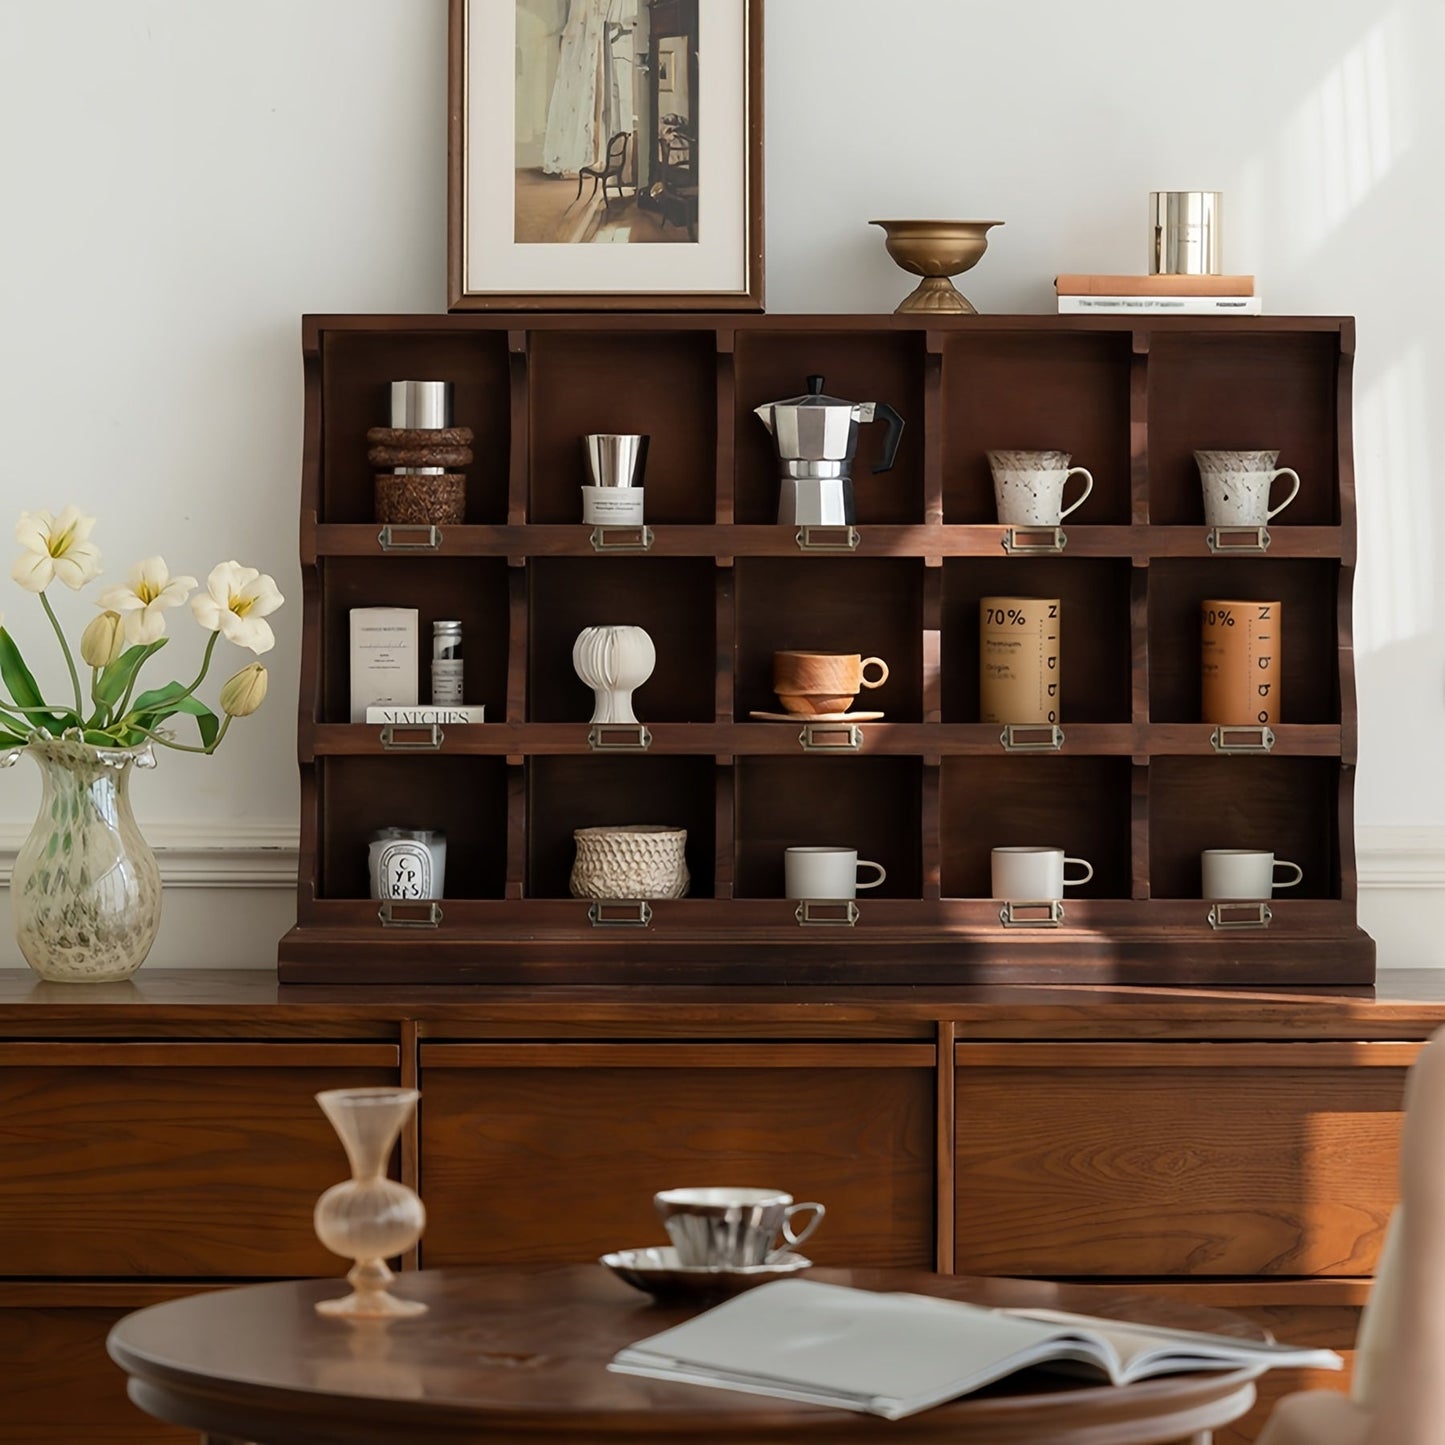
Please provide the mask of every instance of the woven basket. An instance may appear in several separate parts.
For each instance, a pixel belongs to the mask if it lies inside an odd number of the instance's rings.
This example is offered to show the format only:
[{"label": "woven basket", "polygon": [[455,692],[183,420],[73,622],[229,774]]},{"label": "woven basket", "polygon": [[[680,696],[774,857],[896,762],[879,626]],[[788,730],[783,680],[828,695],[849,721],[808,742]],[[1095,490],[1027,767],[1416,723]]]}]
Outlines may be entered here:
[{"label": "woven basket", "polygon": [[575,830],[576,856],[570,879],[572,896],[605,900],[662,899],[680,898],[688,892],[690,878],[685,859],[686,829],[658,825],[631,825],[612,827],[594,827]]}]

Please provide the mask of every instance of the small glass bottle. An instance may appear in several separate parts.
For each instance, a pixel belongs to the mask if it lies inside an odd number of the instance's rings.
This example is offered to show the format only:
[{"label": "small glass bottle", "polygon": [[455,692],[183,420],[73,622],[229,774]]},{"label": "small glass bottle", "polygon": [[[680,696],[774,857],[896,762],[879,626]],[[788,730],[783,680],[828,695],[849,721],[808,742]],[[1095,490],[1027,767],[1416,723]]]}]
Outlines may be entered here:
[{"label": "small glass bottle", "polygon": [[433,705],[463,705],[463,672],[461,622],[455,619],[433,622],[431,677],[431,701]]}]

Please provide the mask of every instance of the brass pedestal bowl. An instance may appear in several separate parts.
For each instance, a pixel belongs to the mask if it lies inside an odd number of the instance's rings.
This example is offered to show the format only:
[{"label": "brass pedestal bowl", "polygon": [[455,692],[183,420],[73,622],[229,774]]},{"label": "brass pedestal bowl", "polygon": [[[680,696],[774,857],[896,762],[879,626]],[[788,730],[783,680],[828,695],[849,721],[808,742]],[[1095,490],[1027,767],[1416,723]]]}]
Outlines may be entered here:
[{"label": "brass pedestal bowl", "polygon": [[1003,222],[991,221],[903,220],[876,220],[869,223],[885,229],[887,251],[899,267],[924,279],[896,308],[896,313],[919,313],[977,314],[974,306],[954,286],[948,278],[972,268],[987,249],[987,230]]}]

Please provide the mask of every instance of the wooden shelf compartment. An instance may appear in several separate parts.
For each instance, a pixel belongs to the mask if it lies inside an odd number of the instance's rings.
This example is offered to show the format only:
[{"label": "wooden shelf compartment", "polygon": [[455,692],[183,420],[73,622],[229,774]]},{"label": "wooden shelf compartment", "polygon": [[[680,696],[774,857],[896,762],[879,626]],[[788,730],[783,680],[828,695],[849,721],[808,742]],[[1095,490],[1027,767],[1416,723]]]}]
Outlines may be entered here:
[{"label": "wooden shelf compartment", "polygon": [[798,330],[739,328],[734,339],[735,428],[734,441],[734,521],[744,524],[777,523],[779,495],[779,468],[776,448],[763,422],[753,413],[757,406],[806,394],[808,375],[822,374],[825,394],[854,402],[888,402],[906,422],[893,469],[876,475],[872,469],[880,463],[886,426],[882,420],[860,427],[858,448],[852,471],[859,526],[921,524],[924,519],[924,452],[925,334],[920,330],[869,329],[846,333],[814,331],[812,318],[800,318]]},{"label": "wooden shelf compartment", "polygon": [[656,664],[650,679],[635,691],[633,703],[637,716],[649,722],[700,723],[716,719],[716,564],[709,558],[626,557],[534,558],[528,563],[528,719],[538,723],[585,722],[592,715],[594,698],[572,668],[572,648],[579,633],[588,626],[635,625],[648,631],[656,652]]},{"label": "wooden shelf compartment", "polygon": [[784,849],[795,846],[855,847],[860,858],[879,862],[888,872],[884,884],[859,894],[861,901],[922,898],[922,762],[920,758],[875,756],[849,759],[749,757],[735,761],[735,897],[743,900],[784,898]]},{"label": "wooden shelf compartment", "polygon": [[630,327],[611,330],[539,330],[530,335],[527,358],[530,419],[528,521],[545,524],[582,523],[582,485],[589,483],[582,439],[588,433],[644,434],[650,438],[644,476],[646,518],[652,524],[710,524],[715,522],[717,339],[714,329],[658,331]]},{"label": "wooden shelf compartment", "polygon": [[390,424],[390,382],[397,380],[446,380],[453,384],[453,423],[473,429],[474,463],[464,470],[467,480],[466,520],[470,524],[497,524],[507,521],[511,418],[510,362],[507,330],[444,332],[405,329],[377,331],[327,330],[320,344],[320,483],[317,510],[320,521],[330,524],[365,523],[374,517],[374,474],[378,470],[367,461],[367,429]]},{"label": "wooden shelf compartment", "polygon": [[429,704],[432,623],[443,618],[462,621],[465,703],[486,706],[488,717],[498,721],[505,719],[508,684],[508,569],[504,558],[434,558],[397,556],[380,566],[365,558],[331,557],[320,564],[321,624],[319,722],[344,725],[351,719],[349,617],[352,608],[382,606],[417,608],[418,702]]},{"label": "wooden shelf compartment", "polygon": [[1340,653],[1337,614],[1341,575],[1339,563],[1327,559],[1217,558],[1207,559],[1162,559],[1148,568],[1148,639],[1149,717],[1155,723],[1199,722],[1201,714],[1201,603],[1207,599],[1280,601],[1283,612],[1280,714],[1282,723],[1338,726],[1341,720]]},{"label": "wooden shelf compartment", "polygon": [[569,881],[575,857],[574,829],[599,826],[658,825],[687,829],[685,854],[691,880],[688,899],[713,898],[716,886],[716,765],[711,757],[635,756],[551,756],[530,758],[526,766],[526,880],[524,890],[526,899],[571,899]]},{"label": "wooden shelf compartment", "polygon": [[1341,838],[1338,818],[1339,760],[1320,757],[1269,757],[1157,757],[1148,767],[1149,869],[1152,896],[1157,899],[1201,898],[1201,851],[1211,848],[1240,848],[1272,851],[1276,857],[1297,863],[1305,871],[1301,883],[1280,896],[1280,903],[1342,898]]},{"label": "wooden shelf compartment", "polygon": [[943,721],[968,724],[979,720],[980,602],[986,595],[1060,598],[1061,697],[1060,720],[1066,731],[1072,723],[1128,723],[1132,714],[1132,651],[1130,621],[1131,566],[1127,561],[1070,557],[1046,558],[1003,557],[992,559],[946,559],[943,564],[941,663]]},{"label": "wooden shelf compartment", "polygon": [[1202,487],[1194,453],[1196,449],[1278,450],[1278,465],[1292,467],[1302,479],[1298,497],[1269,523],[1271,531],[1286,532],[1295,527],[1332,527],[1341,523],[1338,441],[1340,371],[1349,364],[1352,333],[1320,331],[1256,332],[1231,328],[1197,333],[1161,333],[1151,338],[1148,355],[1148,433],[1149,521],[1166,526],[1204,525]]},{"label": "wooden shelf compartment", "polygon": [[997,758],[945,757],[941,765],[940,839],[942,895],[949,899],[991,898],[991,849],[1009,846],[1062,847],[1067,856],[1085,858],[1095,870],[1090,882],[1066,890],[1068,900],[1106,899],[1127,900],[1133,897],[1131,859],[1131,799],[1134,770],[1126,757],[1005,756]]},{"label": "wooden shelf compartment", "polygon": [[[1128,331],[1071,332],[1042,330],[1034,334],[1011,332],[950,332],[942,343],[943,426],[942,431],[943,515],[945,523],[990,524],[997,515],[988,451],[1003,449],[1056,450],[1071,454],[1071,465],[1086,467],[1094,478],[1091,494],[1068,523],[1070,533],[1093,526],[1127,526],[1131,519],[1130,397],[1131,335]],[[1066,499],[1076,497],[1080,481],[1070,481]]]},{"label": "wooden shelf compartment", "polygon": [[508,787],[507,763],[501,757],[410,755],[329,757],[316,763],[321,826],[317,896],[324,899],[368,899],[368,845],[374,833],[386,826],[440,829],[447,837],[444,895],[459,898],[502,898],[505,894]]},{"label": "wooden shelf compartment", "polygon": [[810,557],[787,560],[780,558],[739,558],[735,565],[736,651],[734,691],[736,720],[746,722],[753,710],[778,711],[781,707],[772,685],[773,654],[782,650],[824,651],[880,657],[889,667],[888,680],[879,688],[861,690],[852,710],[881,710],[889,721],[914,724],[923,720],[923,609],[924,567],[920,559]]}]

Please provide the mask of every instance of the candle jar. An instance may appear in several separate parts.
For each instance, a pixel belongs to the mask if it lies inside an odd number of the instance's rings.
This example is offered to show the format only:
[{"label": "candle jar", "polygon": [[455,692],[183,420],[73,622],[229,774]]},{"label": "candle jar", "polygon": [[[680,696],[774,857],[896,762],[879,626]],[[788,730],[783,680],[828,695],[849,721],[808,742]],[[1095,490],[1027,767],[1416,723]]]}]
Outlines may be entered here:
[{"label": "candle jar", "polygon": [[446,855],[446,835],[439,830],[386,827],[371,836],[368,853],[371,897],[378,900],[394,899],[405,900],[437,899],[443,896]]}]

